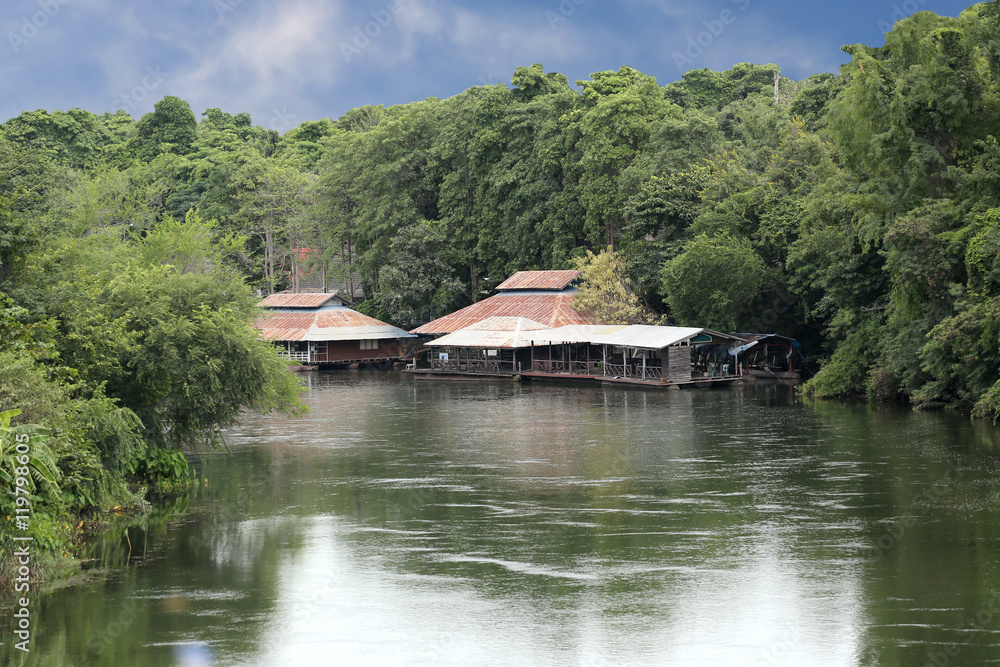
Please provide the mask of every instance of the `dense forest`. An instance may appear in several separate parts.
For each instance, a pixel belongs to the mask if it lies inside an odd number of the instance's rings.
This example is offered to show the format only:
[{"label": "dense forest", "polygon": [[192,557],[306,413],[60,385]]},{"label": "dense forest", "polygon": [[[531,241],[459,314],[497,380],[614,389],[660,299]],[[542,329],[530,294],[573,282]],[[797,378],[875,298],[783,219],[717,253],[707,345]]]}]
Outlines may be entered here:
[{"label": "dense forest", "polygon": [[[953,406],[996,421],[1000,408],[1000,0],[992,0],[950,18],[923,11],[897,23],[882,47],[847,46],[851,59],[839,72],[790,81],[776,65],[740,64],[727,71],[694,70],[666,86],[627,66],[575,84],[537,64],[516,68],[510,85],[477,86],[448,99],[356,108],[338,118],[305,122],[283,135],[253,124],[249,114],[207,109],[199,120],[184,100],[167,96],[137,121],[125,112],[98,115],[82,110],[26,111],[0,127],[0,404],[23,410],[14,420],[49,428],[36,477],[39,497],[55,519],[38,529],[57,545],[68,513],[130,497],[124,479],[168,481],[188,473],[180,447],[213,442],[243,407],[296,411],[295,387],[268,346],[256,340],[250,326],[257,294],[291,287],[303,271],[338,280],[364,296],[357,308],[396,325],[412,326],[480,299],[515,270],[596,267],[625,284],[636,306],[619,310],[628,321],[659,321],[731,331],[777,332],[799,338],[820,369],[804,390],[819,396],[866,395],[873,400],[904,400],[922,408]],[[10,449],[3,445],[0,470],[13,470]],[[0,443],[11,430],[0,423]]]}]

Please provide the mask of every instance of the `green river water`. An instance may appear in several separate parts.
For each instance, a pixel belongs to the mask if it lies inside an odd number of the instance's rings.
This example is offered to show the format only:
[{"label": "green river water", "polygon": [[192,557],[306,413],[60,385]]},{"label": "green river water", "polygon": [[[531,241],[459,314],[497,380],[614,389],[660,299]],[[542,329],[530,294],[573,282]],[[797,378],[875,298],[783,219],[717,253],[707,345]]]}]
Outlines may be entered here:
[{"label": "green river water", "polygon": [[207,483],[149,518],[149,524],[106,539],[99,557],[113,574],[33,598],[31,653],[0,652],[10,664],[37,665],[723,665],[977,665],[1000,663],[1000,461],[997,431],[958,415],[803,400],[787,385],[764,383],[727,389],[670,391],[574,384],[418,381],[399,373],[356,372],[308,373],[310,415],[297,419],[249,414],[228,436],[231,451],[206,454],[197,464]]}]

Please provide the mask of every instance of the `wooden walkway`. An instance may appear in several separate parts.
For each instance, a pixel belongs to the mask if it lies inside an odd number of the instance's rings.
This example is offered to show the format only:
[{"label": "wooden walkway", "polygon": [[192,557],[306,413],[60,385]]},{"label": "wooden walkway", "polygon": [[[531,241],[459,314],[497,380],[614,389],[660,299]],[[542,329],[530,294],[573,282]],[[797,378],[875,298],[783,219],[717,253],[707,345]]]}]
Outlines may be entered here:
[{"label": "wooden walkway", "polygon": [[666,389],[678,389],[684,387],[710,386],[720,384],[740,383],[749,380],[741,376],[731,376],[704,378],[694,378],[688,381],[675,382],[668,380],[609,376],[566,373],[551,373],[534,371],[521,373],[522,377],[534,380],[556,380],[595,381],[612,384],[621,384]]},{"label": "wooden walkway", "polygon": [[428,379],[469,380],[512,379],[516,376],[511,372],[480,372],[422,369],[417,369],[407,368],[402,372],[413,375],[417,379],[423,380]]},{"label": "wooden walkway", "polygon": [[546,371],[538,370],[518,372],[495,366],[489,369],[481,366],[470,368],[463,366],[453,365],[449,367],[439,365],[435,368],[406,368],[404,372],[412,375],[417,379],[444,379],[459,380],[512,379],[519,377],[526,380],[549,381],[577,381],[627,385],[666,389],[678,389],[684,387],[706,387],[714,385],[748,382],[753,382],[755,378],[734,375],[710,377],[699,377],[681,380],[671,379],[631,377],[577,372],[571,371]]}]

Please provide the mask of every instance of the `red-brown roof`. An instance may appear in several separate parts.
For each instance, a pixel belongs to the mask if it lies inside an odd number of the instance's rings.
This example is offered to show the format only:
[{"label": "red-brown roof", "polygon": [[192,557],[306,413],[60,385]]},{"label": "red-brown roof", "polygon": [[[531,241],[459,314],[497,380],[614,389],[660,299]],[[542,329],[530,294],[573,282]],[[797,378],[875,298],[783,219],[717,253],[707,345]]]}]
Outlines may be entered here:
[{"label": "red-brown roof", "polygon": [[591,314],[578,311],[572,307],[575,294],[520,294],[513,292],[496,295],[414,329],[411,333],[428,335],[435,334],[446,334],[469,327],[489,317],[523,317],[553,328],[575,324],[598,324]]},{"label": "red-brown roof", "polygon": [[332,300],[334,304],[341,304],[342,302],[335,294],[329,293],[279,293],[270,295],[262,300],[259,305],[263,307],[278,308],[317,308]]},{"label": "red-brown roof", "polygon": [[261,337],[270,340],[284,340],[295,341],[304,340],[306,334],[312,326],[316,314],[312,312],[273,312],[264,314],[256,321],[254,326],[260,333]]},{"label": "red-brown roof", "polygon": [[351,309],[344,307],[343,308],[327,309],[322,310],[317,313],[315,319],[316,326],[320,328],[352,327],[371,326],[389,326],[386,323]]},{"label": "red-brown roof", "polygon": [[262,338],[273,340],[298,341],[362,340],[367,339],[412,338],[407,332],[356,311],[341,306],[319,310],[296,312],[279,311],[273,312],[266,312],[256,321],[255,326]]},{"label": "red-brown roof", "polygon": [[569,286],[581,274],[577,270],[555,270],[553,271],[524,271],[518,272],[496,287],[497,291],[510,290],[561,290]]}]

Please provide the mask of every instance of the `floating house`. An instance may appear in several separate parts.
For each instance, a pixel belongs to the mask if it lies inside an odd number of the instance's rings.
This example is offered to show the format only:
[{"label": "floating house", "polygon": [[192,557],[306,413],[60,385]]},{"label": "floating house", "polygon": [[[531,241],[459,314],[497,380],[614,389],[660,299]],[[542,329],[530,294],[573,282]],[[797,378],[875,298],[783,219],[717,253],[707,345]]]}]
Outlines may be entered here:
[{"label": "floating house", "polygon": [[797,380],[801,377],[799,366],[803,359],[800,343],[794,339],[774,334],[756,334],[738,334],[747,342],[732,349],[731,353],[744,355],[748,372],[751,376],[764,379]]},{"label": "floating house", "polygon": [[575,285],[580,275],[580,271],[570,270],[556,271],[525,271],[517,273],[496,287],[497,294],[467,307],[414,329],[410,332],[423,336],[440,336],[468,328],[491,317],[522,318],[550,327],[559,327],[569,325],[593,325],[598,323],[591,314],[575,310],[573,305],[577,292]]},{"label": "floating house", "polygon": [[286,356],[307,366],[317,367],[361,363],[385,364],[401,359],[401,341],[416,337],[403,330],[348,308],[343,300],[333,293],[277,293],[266,297],[259,305],[266,311],[256,322],[255,327],[265,339],[273,341]]},{"label": "floating house", "polygon": [[427,343],[430,350],[425,367],[422,361],[415,361],[409,370],[421,377],[473,375],[508,377],[519,375],[524,378],[590,380],[671,387],[740,381],[744,376],[745,366],[738,355],[732,355],[731,349],[746,342],[738,337],[706,329],[637,325],[571,325],[554,328],[523,318],[493,317]]},{"label": "floating house", "polygon": [[743,371],[739,357],[730,353],[730,349],[744,343],[739,337],[702,328],[693,328],[641,325],[570,326],[522,334],[530,343],[530,370],[521,374],[527,377],[565,377],[619,381],[634,384],[654,384],[678,387],[687,384],[730,382],[742,379]]},{"label": "floating house", "polygon": [[484,376],[591,380],[672,387],[740,381],[745,377],[746,363],[740,356],[747,341],[739,337],[702,328],[599,324],[591,314],[573,309],[579,271],[525,271],[516,274],[498,286],[496,295],[417,328],[410,333],[438,338],[425,343],[427,354],[416,357],[407,370],[421,377],[477,375]]}]

